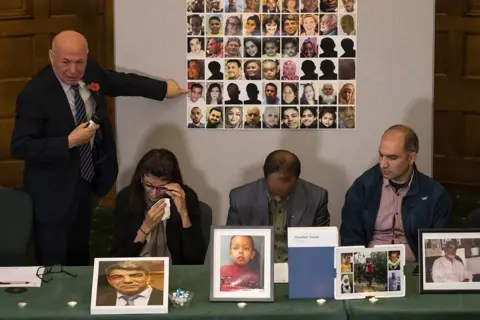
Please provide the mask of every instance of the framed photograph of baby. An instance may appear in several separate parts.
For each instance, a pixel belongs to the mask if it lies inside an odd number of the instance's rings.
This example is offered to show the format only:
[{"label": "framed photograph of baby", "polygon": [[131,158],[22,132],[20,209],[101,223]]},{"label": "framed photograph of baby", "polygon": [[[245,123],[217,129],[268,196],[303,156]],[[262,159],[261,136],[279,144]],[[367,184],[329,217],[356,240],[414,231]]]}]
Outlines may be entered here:
[{"label": "framed photograph of baby", "polygon": [[438,229],[422,230],[419,230],[419,260],[420,292],[425,293],[480,292],[480,229]]},{"label": "framed photograph of baby", "polygon": [[169,257],[136,257],[134,258],[95,258],[94,263],[94,271],[92,283],[91,308],[91,314],[157,314],[168,313]]},{"label": "framed photograph of baby", "polygon": [[210,301],[247,301],[272,302],[274,298],[274,278],[273,247],[274,243],[273,236],[273,227],[255,227],[223,226],[211,228],[212,250],[211,258]]}]

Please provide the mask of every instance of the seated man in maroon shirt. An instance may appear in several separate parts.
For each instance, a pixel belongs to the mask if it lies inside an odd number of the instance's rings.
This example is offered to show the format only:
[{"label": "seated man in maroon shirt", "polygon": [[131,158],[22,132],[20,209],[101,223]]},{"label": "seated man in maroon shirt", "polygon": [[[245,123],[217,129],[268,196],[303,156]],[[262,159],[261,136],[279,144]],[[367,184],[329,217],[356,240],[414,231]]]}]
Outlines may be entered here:
[{"label": "seated man in maroon shirt", "polygon": [[418,229],[449,228],[451,219],[451,198],[441,184],[419,171],[415,163],[419,149],[419,141],[415,132],[409,127],[402,125],[394,125],[385,131],[382,137],[379,148],[379,163],[362,174],[353,184],[347,192],[344,206],[342,210],[342,221],[340,230],[341,246],[359,245],[368,246],[391,244],[406,244],[406,261],[415,261],[418,256]]}]

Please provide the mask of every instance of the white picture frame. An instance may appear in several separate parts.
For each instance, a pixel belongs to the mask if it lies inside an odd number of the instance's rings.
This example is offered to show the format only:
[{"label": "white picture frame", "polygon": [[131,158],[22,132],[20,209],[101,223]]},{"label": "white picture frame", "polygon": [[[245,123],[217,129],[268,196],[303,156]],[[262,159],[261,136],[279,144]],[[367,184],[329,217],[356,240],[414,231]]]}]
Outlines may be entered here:
[{"label": "white picture frame", "polygon": [[[478,293],[480,290],[480,229],[419,229],[419,274],[420,278],[419,285],[419,293]],[[446,256],[446,252],[453,244],[455,257],[449,262]],[[461,275],[463,269],[463,281],[458,281],[454,278]],[[453,267],[455,271],[451,273],[447,272],[448,267]]]},{"label": "white picture frame", "polygon": [[401,297],[405,297],[405,286],[406,280],[404,272],[405,262],[405,245],[401,244],[396,245],[380,245],[370,248],[366,248],[362,246],[347,246],[335,248],[335,267],[336,271],[335,288],[335,300],[358,299],[363,299],[369,297],[384,298]]},{"label": "white picture frame", "polygon": [[94,263],[94,269],[92,283],[91,308],[91,314],[159,314],[168,313],[169,300],[168,296],[169,292],[169,273],[170,259],[167,257],[135,257],[133,258],[95,258]]},{"label": "white picture frame", "polygon": [[[211,227],[212,249],[210,271],[210,301],[242,301],[273,302],[274,298],[274,271],[273,254],[274,250],[273,227],[269,226],[253,227],[224,226],[220,227]],[[255,251],[255,256],[242,252],[243,259],[248,259],[249,266],[245,268],[244,261],[237,261],[233,252],[238,249],[232,249],[232,246],[242,246],[233,240],[244,241],[248,240],[248,247],[253,242],[253,250],[243,249],[244,250]],[[239,278],[235,278],[232,274],[238,274],[239,269],[243,275]]]}]

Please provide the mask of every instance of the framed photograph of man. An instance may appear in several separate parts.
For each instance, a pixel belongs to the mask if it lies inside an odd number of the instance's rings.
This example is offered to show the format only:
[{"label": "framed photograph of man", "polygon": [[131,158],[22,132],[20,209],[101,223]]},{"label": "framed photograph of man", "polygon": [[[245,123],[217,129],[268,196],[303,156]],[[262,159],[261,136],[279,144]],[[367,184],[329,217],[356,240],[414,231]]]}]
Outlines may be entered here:
[{"label": "framed photograph of man", "polygon": [[335,267],[337,275],[335,282],[335,299],[341,300],[346,299],[360,299],[371,296],[377,297],[401,297],[405,296],[405,278],[404,274],[405,256],[405,246],[402,244],[394,245],[379,245],[372,248],[366,248],[362,246],[348,246],[335,248]]},{"label": "framed photograph of man", "polygon": [[165,257],[139,257],[137,258],[96,258],[94,261],[94,271],[92,283],[91,308],[91,314],[155,314],[168,313],[169,258]]},{"label": "framed photograph of man", "polygon": [[480,291],[480,229],[441,229],[431,230],[419,230],[419,257],[420,293],[426,293],[476,292]]},{"label": "framed photograph of man", "polygon": [[273,301],[274,288],[273,237],[273,227],[247,227],[230,226],[226,227],[211,227],[212,251],[211,258],[210,301],[250,301],[269,302]]}]

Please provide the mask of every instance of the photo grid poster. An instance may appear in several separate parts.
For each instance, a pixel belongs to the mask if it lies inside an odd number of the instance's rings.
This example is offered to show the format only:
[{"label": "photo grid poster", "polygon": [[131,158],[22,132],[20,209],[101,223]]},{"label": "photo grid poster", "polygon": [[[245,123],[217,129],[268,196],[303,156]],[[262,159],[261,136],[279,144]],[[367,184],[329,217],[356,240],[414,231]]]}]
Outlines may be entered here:
[{"label": "photo grid poster", "polygon": [[189,93],[187,97],[187,127],[199,129],[282,129],[297,130],[318,129],[354,129],[356,116],[356,89],[357,7],[359,0],[186,0],[186,43],[187,57],[186,66]]}]

